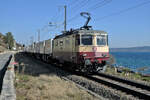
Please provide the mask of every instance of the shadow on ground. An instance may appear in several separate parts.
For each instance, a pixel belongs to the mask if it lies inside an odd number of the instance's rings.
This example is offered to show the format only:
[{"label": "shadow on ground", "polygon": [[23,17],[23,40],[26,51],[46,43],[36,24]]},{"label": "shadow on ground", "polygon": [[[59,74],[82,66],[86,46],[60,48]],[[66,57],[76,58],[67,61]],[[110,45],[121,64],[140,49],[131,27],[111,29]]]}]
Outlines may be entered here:
[{"label": "shadow on ground", "polygon": [[46,75],[56,75],[63,76],[70,75],[65,73],[64,73],[60,71],[61,70],[47,63],[45,63],[41,61],[26,55],[22,53],[17,53],[14,55],[15,61],[17,64],[15,66],[15,72],[21,73],[23,74],[35,76],[39,76],[43,74]]}]

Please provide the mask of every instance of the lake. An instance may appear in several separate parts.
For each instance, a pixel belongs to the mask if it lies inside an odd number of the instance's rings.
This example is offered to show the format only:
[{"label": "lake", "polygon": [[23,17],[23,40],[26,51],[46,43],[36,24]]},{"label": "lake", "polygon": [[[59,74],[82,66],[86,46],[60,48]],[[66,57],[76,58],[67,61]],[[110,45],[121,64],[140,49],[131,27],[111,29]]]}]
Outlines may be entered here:
[{"label": "lake", "polygon": [[121,66],[127,67],[136,72],[138,71],[137,69],[141,67],[147,67],[147,68],[146,70],[141,72],[141,73],[146,74],[150,74],[150,52],[111,52],[110,55],[111,53],[114,57],[116,61],[116,65]]}]

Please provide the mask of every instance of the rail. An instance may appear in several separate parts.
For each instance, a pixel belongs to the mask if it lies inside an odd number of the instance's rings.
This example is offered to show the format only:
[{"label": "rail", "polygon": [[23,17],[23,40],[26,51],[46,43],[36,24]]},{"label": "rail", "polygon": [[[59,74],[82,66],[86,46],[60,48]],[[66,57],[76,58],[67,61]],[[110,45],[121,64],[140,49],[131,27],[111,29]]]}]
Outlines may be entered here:
[{"label": "rail", "polygon": [[99,73],[95,75],[85,75],[85,77],[96,82],[106,85],[112,88],[114,88],[123,92],[127,92],[125,93],[130,94],[141,99],[143,99],[150,100],[150,91],[149,89],[150,87],[146,85],[139,83],[133,81],[120,78],[119,78],[115,76],[108,75],[103,73]]}]

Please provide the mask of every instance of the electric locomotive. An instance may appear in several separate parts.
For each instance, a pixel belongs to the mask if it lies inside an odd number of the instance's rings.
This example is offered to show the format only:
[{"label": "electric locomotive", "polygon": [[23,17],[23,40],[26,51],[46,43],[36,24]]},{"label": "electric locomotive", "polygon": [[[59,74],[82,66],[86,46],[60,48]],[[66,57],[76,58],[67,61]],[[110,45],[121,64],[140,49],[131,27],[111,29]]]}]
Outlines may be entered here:
[{"label": "electric locomotive", "polygon": [[107,60],[109,59],[109,51],[108,40],[108,36],[107,32],[98,30],[93,30],[91,26],[88,26],[88,24],[91,18],[89,13],[84,12],[80,14],[82,16],[86,18],[87,18],[87,20],[84,26],[79,29],[74,30],[72,29],[69,31],[67,31],[63,32],[63,34],[56,36],[53,40],[53,50],[52,55],[53,59],[55,59],[60,63],[66,64],[66,67],[68,67],[68,69],[72,69],[80,71],[89,72],[105,71],[106,67]]},{"label": "electric locomotive", "polygon": [[70,31],[64,31],[63,34],[57,36],[53,39],[45,40],[46,41],[41,41],[37,43],[34,43],[25,48],[25,52],[30,55],[33,56],[38,59],[47,62],[63,65],[68,69],[85,72],[104,72],[106,68],[106,64],[109,58],[109,51],[108,40],[108,36],[107,32],[98,30],[93,30],[91,26],[88,26],[88,24],[91,18],[89,13],[83,12],[80,15],[88,19],[87,20],[84,26],[78,29],[73,30],[72,28]]}]

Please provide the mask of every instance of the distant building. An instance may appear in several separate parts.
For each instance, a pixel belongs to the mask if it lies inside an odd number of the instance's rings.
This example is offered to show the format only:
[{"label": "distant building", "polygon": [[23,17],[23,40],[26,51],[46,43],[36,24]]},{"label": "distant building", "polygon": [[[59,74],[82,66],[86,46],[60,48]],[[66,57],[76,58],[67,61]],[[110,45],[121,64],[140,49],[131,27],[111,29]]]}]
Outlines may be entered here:
[{"label": "distant building", "polygon": [[16,41],[14,39],[14,45],[13,50],[14,50],[18,49],[16,47]]}]

